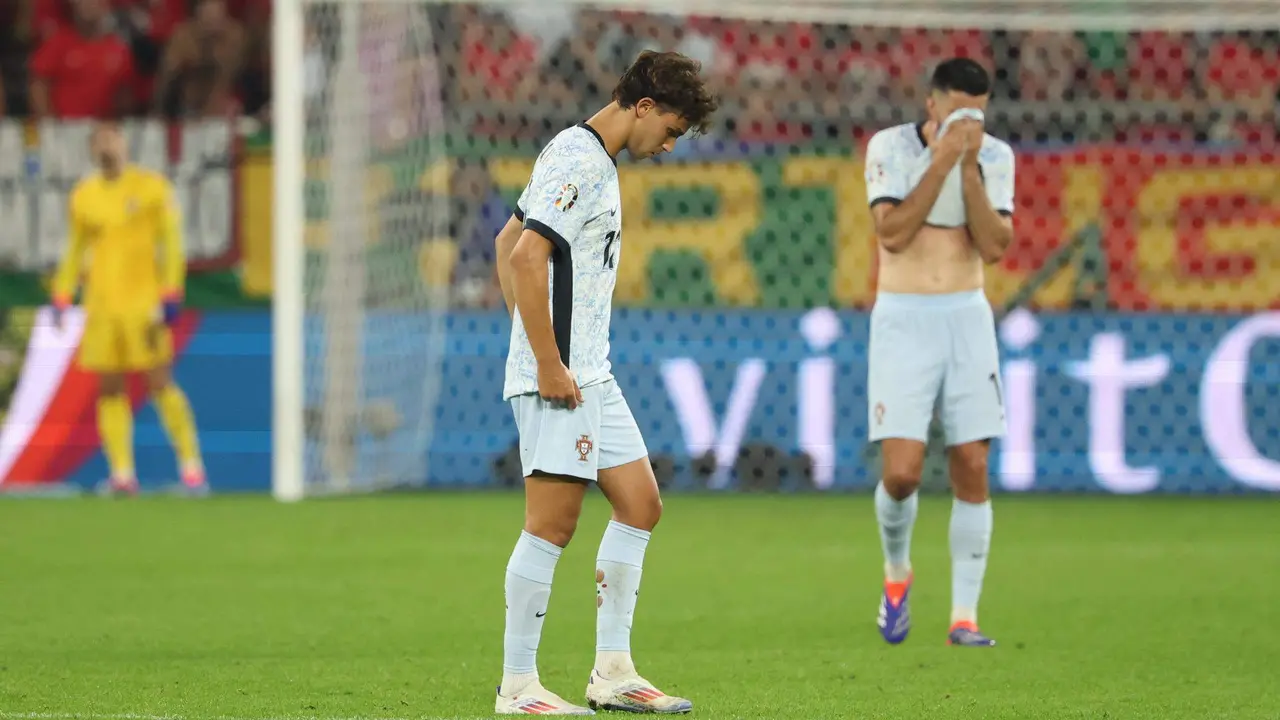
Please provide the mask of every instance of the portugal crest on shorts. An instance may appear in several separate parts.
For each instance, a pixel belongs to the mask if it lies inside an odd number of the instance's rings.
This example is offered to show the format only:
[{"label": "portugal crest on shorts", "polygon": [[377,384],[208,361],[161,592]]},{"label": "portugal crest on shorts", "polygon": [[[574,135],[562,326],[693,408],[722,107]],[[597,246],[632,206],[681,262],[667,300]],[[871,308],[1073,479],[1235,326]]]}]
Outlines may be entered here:
[{"label": "portugal crest on shorts", "polygon": [[573,183],[569,183],[562,186],[554,202],[554,206],[563,212],[566,212],[574,206],[579,196],[578,188]]},{"label": "portugal crest on shorts", "polygon": [[579,455],[579,460],[584,463],[588,461],[588,457],[594,446],[592,441],[587,434],[583,434],[576,442],[576,449]]}]

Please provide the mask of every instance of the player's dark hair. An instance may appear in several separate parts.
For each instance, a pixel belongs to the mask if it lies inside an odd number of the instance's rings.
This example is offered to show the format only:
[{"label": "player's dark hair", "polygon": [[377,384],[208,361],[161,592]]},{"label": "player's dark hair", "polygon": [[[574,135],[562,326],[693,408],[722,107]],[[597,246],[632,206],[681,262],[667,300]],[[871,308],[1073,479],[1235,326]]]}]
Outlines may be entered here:
[{"label": "player's dark hair", "polygon": [[676,52],[658,52],[646,50],[640,53],[636,60],[623,74],[613,92],[612,99],[625,109],[633,107],[644,98],[649,98],[665,111],[675,113],[688,122],[691,129],[698,133],[706,130],[712,115],[718,107],[719,101],[709,90],[700,74],[701,63]]},{"label": "player's dark hair", "polygon": [[941,62],[934,70],[931,80],[932,89],[942,92],[958,91],[971,96],[985,96],[991,91],[991,81],[988,72],[977,62],[969,58],[957,57]]}]

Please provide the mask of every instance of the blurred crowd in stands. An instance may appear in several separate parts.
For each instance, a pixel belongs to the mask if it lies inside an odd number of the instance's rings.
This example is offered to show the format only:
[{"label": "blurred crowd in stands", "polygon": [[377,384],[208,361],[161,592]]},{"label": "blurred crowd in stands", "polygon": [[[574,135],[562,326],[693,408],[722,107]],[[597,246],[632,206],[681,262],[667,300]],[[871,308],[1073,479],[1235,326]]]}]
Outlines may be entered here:
[{"label": "blurred crowd in stands", "polygon": [[523,116],[538,117],[538,108],[562,125],[564,117],[587,113],[610,89],[619,69],[644,48],[677,49],[702,61],[727,99],[723,120],[732,136],[746,140],[786,141],[863,136],[892,122],[917,118],[932,64],[945,57],[963,55],[980,60],[994,72],[998,132],[1021,141],[1274,142],[1280,71],[1280,32],[1203,33],[940,30],[755,22],[724,17],[675,17],[559,8],[545,5],[501,12],[475,7],[455,7],[445,32],[460,41],[446,47],[445,62],[458,69],[455,105],[478,107],[474,124],[485,133],[524,133]]},{"label": "blurred crowd in stands", "polygon": [[179,118],[258,113],[268,103],[270,0],[0,0],[0,116],[68,119],[145,116]]},{"label": "blurred crowd in stands", "polygon": [[[726,101],[719,133],[737,140],[790,141],[857,138],[893,122],[916,117],[930,67],[939,58],[962,54],[984,61],[996,77],[993,130],[1016,141],[1223,142],[1270,145],[1277,140],[1277,92],[1280,87],[1280,31],[1170,33],[944,30],[760,22],[724,17],[680,17],[585,9],[566,4],[486,5],[381,2],[362,5],[361,63],[373,89],[414,116],[430,105],[441,108],[450,123],[474,136],[537,140],[590,112],[604,101],[621,69],[643,48],[677,49],[702,61]],[[110,116],[190,117],[240,115],[268,118],[270,108],[270,0],[0,0],[0,116],[76,118]],[[334,2],[308,4],[304,86],[315,105],[329,96],[343,16]]]}]

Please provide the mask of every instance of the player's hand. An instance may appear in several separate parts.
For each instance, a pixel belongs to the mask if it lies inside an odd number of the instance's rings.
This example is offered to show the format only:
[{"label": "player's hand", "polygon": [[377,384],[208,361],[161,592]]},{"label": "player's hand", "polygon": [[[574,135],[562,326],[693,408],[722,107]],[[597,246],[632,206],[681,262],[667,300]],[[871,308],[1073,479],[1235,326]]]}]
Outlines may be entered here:
[{"label": "player's hand", "polygon": [[936,138],[931,146],[934,158],[950,167],[960,160],[968,149],[970,136],[976,126],[981,133],[982,124],[975,120],[969,119],[962,119],[950,124],[940,138]]},{"label": "player's hand", "polygon": [[167,296],[162,303],[162,313],[163,323],[167,326],[171,327],[177,320],[181,310],[181,299],[175,296]]},{"label": "player's hand", "polygon": [[54,329],[60,332],[63,330],[63,319],[65,312],[69,306],[69,302],[58,298],[54,298],[51,305],[51,318]]},{"label": "player's hand", "polygon": [[538,387],[540,396],[550,402],[564,405],[571,411],[584,402],[582,393],[569,369],[561,362],[540,365],[538,372]]},{"label": "player's hand", "polygon": [[962,163],[969,166],[976,166],[984,137],[984,127],[982,123],[974,120],[967,120],[964,131],[966,148],[962,158]]}]

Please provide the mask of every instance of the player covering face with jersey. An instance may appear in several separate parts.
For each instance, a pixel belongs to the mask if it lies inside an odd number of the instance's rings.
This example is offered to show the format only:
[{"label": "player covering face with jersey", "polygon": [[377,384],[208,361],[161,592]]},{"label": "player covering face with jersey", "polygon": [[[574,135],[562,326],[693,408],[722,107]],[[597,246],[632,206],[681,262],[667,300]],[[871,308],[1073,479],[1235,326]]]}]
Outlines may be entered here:
[{"label": "player covering face with jersey", "polygon": [[590,714],[591,709],[570,703],[544,688],[537,677],[536,656],[560,550],[573,538],[587,487],[596,482],[614,510],[599,548],[594,573],[597,588],[596,661],[585,690],[588,706],[642,712],[688,712],[692,702],[664,694],[638,674],[630,653],[630,635],[647,545],[663,508],[642,435],[611,372],[608,351],[612,298],[623,246],[622,206],[615,158],[624,150],[639,160],[671,151],[689,129],[702,130],[717,105],[699,76],[699,64],[677,53],[643,52],[619,80],[610,103],[585,122],[560,132],[541,152],[513,216],[496,239],[499,278],[513,322],[504,391],[517,421],[526,495],[525,524],[507,566],[503,677],[495,703],[499,714]]},{"label": "player covering face with jersey", "polygon": [[873,135],[866,152],[866,180],[878,241],[878,295],[871,316],[868,383],[869,441],[880,443],[884,473],[874,501],[885,555],[885,583],[877,623],[886,642],[901,643],[910,629],[909,596],[914,577],[910,561],[910,544],[930,424],[937,413],[945,434],[954,498],[950,528],[952,563],[952,611],[949,644],[986,647],[995,643],[977,628],[977,609],[994,520],[988,495],[987,463],[990,439],[1004,434],[1004,410],[993,313],[984,293],[984,265],[998,261],[1012,239],[1014,155],[1008,144],[984,133],[982,122],[991,84],[987,72],[972,60],[958,58],[942,62],[934,72],[925,121],[889,128]]},{"label": "player covering face with jersey", "polygon": [[171,379],[172,343],[171,328],[178,318],[185,277],[185,260],[181,240],[181,218],[169,181],[160,173],[128,164],[125,136],[118,125],[103,122],[93,129],[90,144],[97,171],[79,181],[70,196],[68,246],[53,281],[53,302],[58,323],[80,289],[86,319],[78,355],[79,366],[98,376],[97,425],[111,473],[104,490],[129,493],[137,492],[132,443],[132,409],[123,378],[130,373],[146,373],[151,398],[177,455],[184,490],[202,492],[207,490],[193,415],[185,395]]}]

